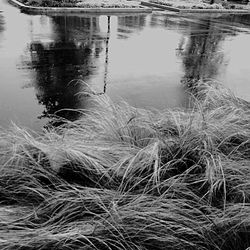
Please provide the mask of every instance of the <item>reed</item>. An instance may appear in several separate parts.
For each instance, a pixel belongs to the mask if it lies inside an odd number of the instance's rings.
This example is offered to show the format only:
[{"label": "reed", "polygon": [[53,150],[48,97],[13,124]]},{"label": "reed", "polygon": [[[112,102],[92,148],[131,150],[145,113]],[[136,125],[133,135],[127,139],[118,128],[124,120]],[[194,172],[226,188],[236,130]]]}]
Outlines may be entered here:
[{"label": "reed", "polygon": [[12,130],[0,132],[0,249],[134,249],[139,250],[154,249],[158,250],[169,249],[229,249],[244,250],[250,246],[250,110],[247,102],[235,97],[231,92],[219,85],[212,83],[195,85],[194,105],[191,110],[176,110],[152,111],[133,108],[126,103],[114,104],[105,96],[93,96],[94,108],[84,112],[82,118],[74,122],[67,121],[59,127],[51,128],[40,136],[14,126]]}]

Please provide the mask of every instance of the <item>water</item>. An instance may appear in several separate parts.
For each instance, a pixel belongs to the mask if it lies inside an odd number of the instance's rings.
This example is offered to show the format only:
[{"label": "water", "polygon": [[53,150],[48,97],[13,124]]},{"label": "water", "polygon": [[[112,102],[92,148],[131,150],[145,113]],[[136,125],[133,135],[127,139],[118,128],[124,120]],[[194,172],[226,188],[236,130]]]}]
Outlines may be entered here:
[{"label": "water", "polygon": [[186,85],[190,82],[201,79],[211,79],[216,80],[229,87],[238,96],[250,102],[250,52],[249,48],[250,40],[250,15],[241,16],[199,15],[190,15],[182,16],[168,12],[157,12],[148,15],[120,16],[91,16],[87,15],[71,16],[58,16],[30,15],[22,13],[16,8],[10,5],[4,0],[0,0],[0,7],[4,12],[0,13],[0,126],[7,127],[12,122],[32,129],[39,130],[50,121],[48,116],[55,113],[72,120],[76,119],[79,115],[74,109],[87,109],[90,105],[87,97],[81,94],[85,91],[92,90],[99,94],[106,93],[115,101],[122,99],[137,107],[150,108],[185,107],[189,105],[189,96],[186,90]]}]

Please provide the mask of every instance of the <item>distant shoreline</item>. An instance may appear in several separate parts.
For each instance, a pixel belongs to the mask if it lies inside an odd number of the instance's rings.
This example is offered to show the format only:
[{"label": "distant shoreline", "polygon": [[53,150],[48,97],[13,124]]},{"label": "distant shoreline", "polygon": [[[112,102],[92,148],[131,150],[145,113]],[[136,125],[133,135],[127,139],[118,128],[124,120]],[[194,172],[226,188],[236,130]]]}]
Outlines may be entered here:
[{"label": "distant shoreline", "polygon": [[186,7],[185,4],[181,4],[179,7],[178,4],[171,4],[172,2],[164,0],[160,1],[155,0],[151,1],[143,1],[140,3],[144,6],[155,8],[159,8],[160,9],[165,10],[182,13],[212,13],[239,14],[248,14],[250,13],[250,9],[244,8],[241,9],[237,8],[217,8],[213,7],[209,8],[207,6],[203,8],[198,6],[198,5],[194,7],[190,7],[187,3]]},{"label": "distant shoreline", "polygon": [[17,0],[8,0],[10,4],[14,5],[14,6],[19,8],[22,11],[28,13],[38,14],[65,13],[107,13],[115,14],[124,13],[132,13],[130,14],[137,13],[151,13],[152,9],[151,8],[143,7],[138,5],[138,7],[125,7],[127,8],[121,7],[122,8],[116,7],[107,7],[109,8],[101,7],[92,7],[47,7],[29,6],[24,4]]}]

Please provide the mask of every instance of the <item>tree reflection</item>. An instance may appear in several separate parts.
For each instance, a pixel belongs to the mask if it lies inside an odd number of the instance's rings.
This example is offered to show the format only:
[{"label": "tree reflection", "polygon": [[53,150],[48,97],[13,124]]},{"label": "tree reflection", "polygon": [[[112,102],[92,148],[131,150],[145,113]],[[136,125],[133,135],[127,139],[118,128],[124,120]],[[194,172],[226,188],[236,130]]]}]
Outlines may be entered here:
[{"label": "tree reflection", "polygon": [[241,15],[230,15],[222,16],[218,18],[219,21],[226,24],[230,23],[232,26],[236,26],[237,28],[237,26],[249,28],[250,19],[250,15],[248,14],[243,14]]},{"label": "tree reflection", "polygon": [[215,25],[210,18],[205,20],[194,23],[191,24],[190,31],[188,36],[186,40],[183,36],[178,48],[178,54],[182,57],[185,74],[182,80],[185,86],[190,86],[197,82],[197,81],[209,79],[215,79],[218,74],[225,64],[224,55],[220,50],[221,41],[223,41],[225,37],[225,34],[216,28]]},{"label": "tree reflection", "polygon": [[[36,71],[36,78],[35,87],[37,92],[36,95],[40,104],[45,106],[42,117],[54,114],[59,110],[68,109],[76,109],[83,108],[82,100],[77,97],[77,94],[82,90],[83,86],[80,81],[73,81],[73,79],[82,79],[82,80],[90,74],[90,62],[89,58],[92,50],[86,46],[78,46],[73,43],[54,42],[47,45],[40,43],[31,43],[32,62],[32,66]],[[61,116],[73,120],[77,118],[77,112],[64,111],[57,113]]]},{"label": "tree reflection", "polygon": [[5,24],[3,15],[0,13],[0,32],[3,32],[4,30],[4,26]]},{"label": "tree reflection", "polygon": [[87,100],[81,97],[80,93],[88,88],[85,83],[95,72],[97,66],[95,60],[104,46],[104,41],[95,37],[95,33],[98,32],[98,22],[97,18],[59,17],[53,17],[54,30],[56,37],[55,41],[46,43],[38,42],[33,42],[30,44],[31,62],[31,68],[35,70],[35,81],[33,85],[36,90],[36,94],[39,104],[46,106],[40,118],[56,115],[73,121],[79,118],[80,113],[75,110],[85,108],[87,104]]},{"label": "tree reflection", "polygon": [[164,15],[160,12],[153,12],[150,16],[149,25],[152,27],[160,27],[164,26],[168,28],[169,29],[175,30],[186,29],[188,25],[188,21],[184,19],[180,18],[179,14],[178,17],[176,14],[168,13],[165,15]]},{"label": "tree reflection", "polygon": [[144,15],[135,15],[133,16],[122,16],[118,17],[118,28],[119,38],[121,38],[125,39],[129,36],[126,35],[136,32],[134,31],[139,31],[143,29],[145,27],[146,23],[146,16]]}]

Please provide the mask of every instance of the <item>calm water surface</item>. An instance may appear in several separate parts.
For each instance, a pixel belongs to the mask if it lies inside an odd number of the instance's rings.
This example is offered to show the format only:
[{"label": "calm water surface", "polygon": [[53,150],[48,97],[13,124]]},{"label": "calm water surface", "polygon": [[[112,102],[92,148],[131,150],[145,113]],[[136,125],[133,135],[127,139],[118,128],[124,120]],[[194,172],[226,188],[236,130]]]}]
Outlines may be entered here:
[{"label": "calm water surface", "polygon": [[49,122],[48,116],[55,113],[73,120],[79,115],[71,109],[88,108],[88,99],[80,94],[90,88],[100,94],[105,92],[114,100],[122,99],[137,107],[151,108],[182,107],[188,106],[189,97],[186,91],[186,86],[189,81],[203,79],[214,79],[229,87],[238,96],[250,101],[250,15],[239,16],[203,15],[193,15],[181,16],[177,14],[162,12],[157,12],[147,15],[125,16],[90,16],[86,15],[72,16],[59,16],[29,15],[22,13],[16,8],[10,5],[4,0],[0,0],[0,30],[0,126],[6,127],[12,122],[37,130]]}]

